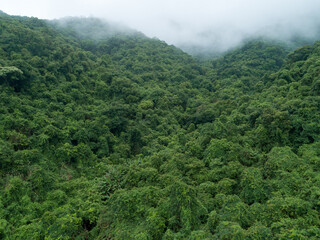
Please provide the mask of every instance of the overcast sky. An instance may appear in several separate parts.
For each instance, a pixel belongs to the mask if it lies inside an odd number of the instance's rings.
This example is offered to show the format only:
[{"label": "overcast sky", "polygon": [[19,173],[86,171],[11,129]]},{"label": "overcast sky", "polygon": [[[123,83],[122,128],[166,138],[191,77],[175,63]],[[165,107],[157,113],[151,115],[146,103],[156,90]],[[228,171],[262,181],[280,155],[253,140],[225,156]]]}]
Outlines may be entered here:
[{"label": "overcast sky", "polygon": [[32,16],[44,19],[51,19],[69,16],[92,16],[123,23],[142,32],[150,37],[156,37],[169,43],[178,45],[187,44],[210,46],[214,45],[221,48],[226,48],[237,43],[242,39],[257,34],[268,34],[273,37],[279,36],[288,37],[294,34],[313,35],[320,22],[320,0],[0,0],[0,9],[8,14],[15,15]]}]

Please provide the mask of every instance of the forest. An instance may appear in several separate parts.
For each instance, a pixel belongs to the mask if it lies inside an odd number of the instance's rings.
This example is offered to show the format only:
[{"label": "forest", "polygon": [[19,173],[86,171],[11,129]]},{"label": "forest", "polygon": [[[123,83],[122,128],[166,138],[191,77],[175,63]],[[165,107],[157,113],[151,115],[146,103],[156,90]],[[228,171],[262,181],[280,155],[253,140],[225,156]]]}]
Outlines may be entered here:
[{"label": "forest", "polygon": [[248,41],[217,58],[202,61],[165,42],[145,36],[141,33],[107,26],[97,19],[71,18],[64,24],[26,17],[10,16],[0,11],[0,240],[55,240],[113,239],[118,240],[221,240],[320,239],[320,41],[292,49],[284,43],[261,39]]}]

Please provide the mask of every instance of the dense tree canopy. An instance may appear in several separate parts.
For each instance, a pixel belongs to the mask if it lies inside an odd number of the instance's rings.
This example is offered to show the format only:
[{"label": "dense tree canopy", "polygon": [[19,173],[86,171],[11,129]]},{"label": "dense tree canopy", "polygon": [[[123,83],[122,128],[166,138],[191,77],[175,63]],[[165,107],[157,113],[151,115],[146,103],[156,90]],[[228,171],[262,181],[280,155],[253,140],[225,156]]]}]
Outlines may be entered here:
[{"label": "dense tree canopy", "polygon": [[[319,201],[320,186],[320,42],[289,52],[287,47],[282,44],[259,40],[249,42],[217,59],[201,63],[175,47],[135,32],[98,35],[98,39],[89,38],[94,28],[109,31],[99,20],[73,19],[63,26],[33,18],[15,17],[0,13],[0,239],[178,239],[320,239]],[[73,26],[80,27],[84,34],[77,35]]]}]

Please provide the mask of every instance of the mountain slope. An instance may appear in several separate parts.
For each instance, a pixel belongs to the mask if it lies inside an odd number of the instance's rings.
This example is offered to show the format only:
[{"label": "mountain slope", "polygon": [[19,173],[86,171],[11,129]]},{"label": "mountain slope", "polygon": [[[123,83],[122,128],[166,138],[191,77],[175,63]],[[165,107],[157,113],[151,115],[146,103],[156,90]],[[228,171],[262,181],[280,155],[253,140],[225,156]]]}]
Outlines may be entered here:
[{"label": "mountain slope", "polygon": [[[216,60],[201,64],[182,51],[159,40],[147,38],[140,34],[120,34],[94,41],[38,19],[0,15],[0,184],[0,235],[2,239],[257,239],[290,239],[298,236],[302,239],[318,239],[320,230],[318,199],[320,115],[319,98],[319,43],[301,48],[287,55],[286,47],[263,41],[254,41]],[[87,21],[89,27],[97,20],[75,19],[75,26]],[[98,30],[105,27],[98,21]]]}]

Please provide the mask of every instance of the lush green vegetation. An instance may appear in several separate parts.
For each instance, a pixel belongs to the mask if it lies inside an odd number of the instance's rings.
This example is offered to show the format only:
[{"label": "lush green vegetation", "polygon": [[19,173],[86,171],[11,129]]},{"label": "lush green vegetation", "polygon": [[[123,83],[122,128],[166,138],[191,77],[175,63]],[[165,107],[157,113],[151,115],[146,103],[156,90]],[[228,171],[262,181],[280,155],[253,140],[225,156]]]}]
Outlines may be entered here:
[{"label": "lush green vegetation", "polygon": [[182,51],[159,40],[146,38],[140,33],[121,34],[96,41],[86,37],[85,31],[79,38],[70,24],[62,28],[34,18],[13,17],[0,13],[0,231],[0,239],[165,239],[320,239],[320,233],[320,52],[320,42],[290,52],[284,46],[264,41],[252,41],[218,59],[201,64]]}]

